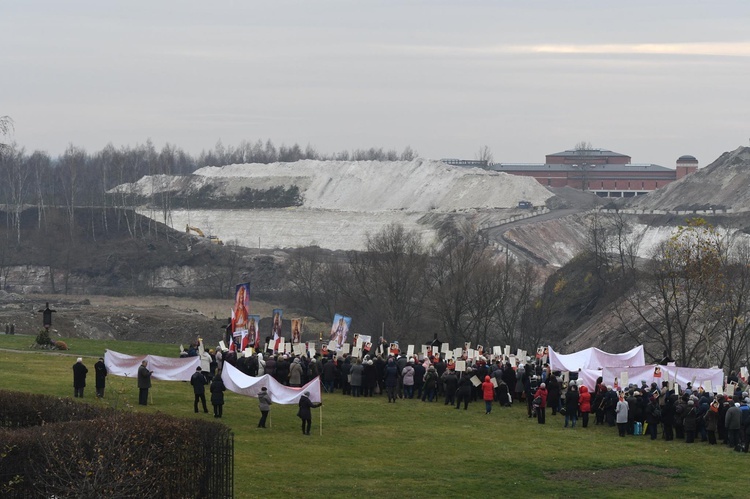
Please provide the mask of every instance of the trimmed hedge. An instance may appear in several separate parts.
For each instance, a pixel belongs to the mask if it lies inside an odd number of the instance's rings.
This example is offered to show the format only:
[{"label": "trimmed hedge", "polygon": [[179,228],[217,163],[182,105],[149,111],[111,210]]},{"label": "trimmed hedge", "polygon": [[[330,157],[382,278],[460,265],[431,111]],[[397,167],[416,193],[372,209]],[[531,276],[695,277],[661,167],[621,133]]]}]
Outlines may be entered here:
[{"label": "trimmed hedge", "polygon": [[233,439],[231,431],[222,424],[198,420],[173,418],[169,415],[129,413],[93,407],[66,399],[0,391],[0,410],[5,428],[0,429],[0,497],[143,497],[177,498],[200,497],[232,497]]}]

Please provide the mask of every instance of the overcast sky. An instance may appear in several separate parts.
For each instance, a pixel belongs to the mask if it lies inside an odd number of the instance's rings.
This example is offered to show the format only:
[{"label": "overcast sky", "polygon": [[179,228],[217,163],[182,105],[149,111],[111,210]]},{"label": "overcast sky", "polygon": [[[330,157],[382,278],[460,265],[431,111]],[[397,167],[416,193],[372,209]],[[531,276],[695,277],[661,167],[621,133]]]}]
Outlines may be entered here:
[{"label": "overcast sky", "polygon": [[24,147],[59,154],[71,143],[93,152],[107,145],[134,145],[150,138],[159,149],[168,141],[194,154],[217,143],[236,145],[243,140],[271,139],[277,144],[311,144],[323,153],[373,146],[401,150],[408,145],[427,158],[474,158],[482,145],[490,146],[496,162],[543,162],[545,154],[571,148],[580,140],[632,156],[633,161],[673,167],[678,156],[691,153],[704,165],[750,140],[750,2],[745,0],[705,2],[680,0],[607,2],[603,1],[399,0],[241,1],[68,1],[0,0],[0,115],[10,115],[16,124],[11,139]]}]

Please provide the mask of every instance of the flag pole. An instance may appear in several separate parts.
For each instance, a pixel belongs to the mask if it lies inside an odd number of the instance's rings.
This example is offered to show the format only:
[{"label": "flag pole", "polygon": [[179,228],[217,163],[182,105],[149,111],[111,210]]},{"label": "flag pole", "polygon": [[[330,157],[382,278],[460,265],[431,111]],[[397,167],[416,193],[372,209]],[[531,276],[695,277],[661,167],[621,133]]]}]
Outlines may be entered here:
[{"label": "flag pole", "polygon": [[320,407],[319,405],[320,413],[320,420],[319,431],[321,437],[322,435],[323,420],[322,411],[322,401]]}]

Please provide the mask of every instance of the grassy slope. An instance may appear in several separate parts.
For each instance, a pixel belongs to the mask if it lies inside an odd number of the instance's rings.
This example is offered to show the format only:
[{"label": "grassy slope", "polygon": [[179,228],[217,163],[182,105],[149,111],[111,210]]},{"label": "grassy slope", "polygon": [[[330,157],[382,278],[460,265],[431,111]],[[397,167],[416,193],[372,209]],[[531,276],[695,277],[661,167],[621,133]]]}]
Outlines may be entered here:
[{"label": "grassy slope", "polygon": [[[226,398],[224,423],[235,431],[235,491],[237,497],[319,497],[323,496],[434,497],[464,497],[475,494],[510,493],[536,497],[572,497],[587,493],[609,497],[672,497],[685,494],[740,495],[737,478],[746,475],[748,454],[739,455],[722,446],[655,441],[642,437],[618,438],[614,428],[563,429],[561,416],[548,417],[548,425],[540,426],[526,418],[525,407],[501,408],[496,406],[490,416],[485,416],[482,402],[470,404],[468,412],[411,400],[388,405],[383,397],[355,400],[338,394],[324,395],[322,438],[319,433],[319,411],[314,410],[313,437],[301,437],[295,406],[271,406],[271,430],[255,430],[259,413],[256,400],[229,393]],[[154,381],[152,406],[138,407],[135,380],[109,376],[105,401],[97,401],[94,396],[93,363],[106,347],[127,354],[176,355],[174,345],[85,340],[70,340],[70,355],[55,353],[0,351],[3,374],[0,388],[63,396],[72,396],[72,365],[76,356],[84,356],[89,372],[85,402],[113,404],[131,411],[163,412],[180,417],[211,417],[192,413],[192,389],[187,383]],[[27,349],[32,337],[0,335],[0,349]],[[562,470],[590,470],[572,479],[547,478],[547,473]],[[638,483],[646,485],[636,491],[620,483],[621,478],[635,474]],[[646,464],[658,467],[639,472],[627,471],[623,467]],[[667,469],[676,470],[670,477]]]}]

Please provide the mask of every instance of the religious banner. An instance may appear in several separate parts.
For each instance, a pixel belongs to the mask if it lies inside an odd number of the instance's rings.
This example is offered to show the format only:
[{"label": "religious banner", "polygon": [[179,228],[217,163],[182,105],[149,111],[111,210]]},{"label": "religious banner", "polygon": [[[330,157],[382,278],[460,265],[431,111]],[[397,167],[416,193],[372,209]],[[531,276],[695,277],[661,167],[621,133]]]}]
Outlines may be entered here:
[{"label": "religious banner", "polygon": [[301,337],[302,325],[301,327],[302,319],[291,319],[292,339],[292,344],[297,344],[301,342]]},{"label": "religious banner", "polygon": [[340,314],[335,314],[333,320],[329,339],[329,343],[335,343],[337,351],[346,341],[351,324],[352,318],[344,316]]},{"label": "religious banner", "polygon": [[274,352],[278,351],[279,347],[279,343],[282,338],[283,313],[283,309],[273,309],[272,314],[273,319],[272,322],[272,339],[274,342],[274,346],[273,350]]},{"label": "religious banner", "polygon": [[232,331],[244,330],[248,330],[249,310],[249,283],[236,284],[235,297],[235,304],[232,313]]},{"label": "religious banner", "polygon": [[256,350],[260,349],[260,333],[258,327],[259,322],[260,324],[260,315],[250,314],[248,320],[248,344]]}]

